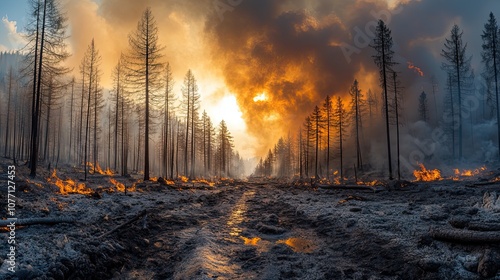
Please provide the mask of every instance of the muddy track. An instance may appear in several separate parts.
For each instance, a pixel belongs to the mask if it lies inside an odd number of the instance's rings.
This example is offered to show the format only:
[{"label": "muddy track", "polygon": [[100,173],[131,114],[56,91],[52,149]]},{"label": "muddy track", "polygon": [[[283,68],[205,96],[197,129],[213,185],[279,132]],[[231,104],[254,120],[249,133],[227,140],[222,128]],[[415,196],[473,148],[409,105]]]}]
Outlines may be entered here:
[{"label": "muddy track", "polygon": [[142,219],[100,240],[82,240],[77,247],[84,255],[72,260],[63,257],[53,265],[46,276],[55,278],[108,279],[136,278],[145,279],[256,279],[302,278],[319,279],[321,275],[310,275],[310,268],[318,265],[308,255],[319,249],[319,244],[311,242],[316,238],[316,233],[310,229],[313,223],[294,207],[270,194],[277,190],[270,187],[246,185],[222,189],[216,192],[180,200],[174,205],[160,205]]}]

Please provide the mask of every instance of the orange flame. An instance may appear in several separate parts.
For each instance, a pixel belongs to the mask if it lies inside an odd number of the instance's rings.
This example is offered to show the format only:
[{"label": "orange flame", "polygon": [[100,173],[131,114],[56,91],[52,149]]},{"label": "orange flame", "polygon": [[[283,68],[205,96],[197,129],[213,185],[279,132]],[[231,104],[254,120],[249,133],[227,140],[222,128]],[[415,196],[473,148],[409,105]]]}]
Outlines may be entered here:
[{"label": "orange flame", "polygon": [[373,180],[373,181],[366,182],[362,181],[358,181],[357,184],[360,185],[372,186],[381,185],[382,183],[377,180]]},{"label": "orange flame", "polygon": [[459,170],[461,169],[454,169],[454,173],[455,175],[453,178],[453,180],[459,180],[458,176],[466,177],[470,177],[478,175],[483,171],[485,171],[487,168],[484,166],[481,167],[473,170],[469,170],[465,169],[461,171]]},{"label": "orange flame", "polygon": [[189,181],[189,179],[187,177],[183,176],[179,176],[179,179],[183,182],[185,183]]},{"label": "orange flame", "polygon": [[256,246],[259,241],[261,241],[261,239],[262,238],[258,237],[249,238],[241,236],[240,237],[244,242],[245,245]]},{"label": "orange flame", "polygon": [[462,172],[459,171],[461,170],[457,168],[452,171],[454,171],[456,176],[471,177],[477,175],[483,171],[487,170],[486,169],[486,167],[484,166],[481,167],[473,170],[467,169],[462,170]]},{"label": "orange flame", "polygon": [[202,179],[198,179],[191,182],[196,183],[202,183],[212,187],[216,184],[212,182],[210,182],[206,181],[208,180]]},{"label": "orange flame", "polygon": [[414,177],[415,175],[416,181],[435,181],[442,180],[441,174],[440,170],[436,169],[431,170],[427,170],[423,164],[419,164],[421,170],[417,170],[413,171],[413,173]]},{"label": "orange flame", "polygon": [[164,183],[168,185],[175,185],[175,182],[171,180],[164,180]]},{"label": "orange flame", "polygon": [[89,195],[95,192],[91,189],[86,187],[84,183],[81,183],[77,184],[74,180],[70,179],[68,179],[64,181],[62,180],[57,176],[56,170],[55,168],[50,178],[47,179],[47,182],[51,183],[59,187],[60,193],[64,195],[71,194],[80,194]]},{"label": "orange flame", "polygon": [[98,162],[95,167],[94,169],[94,166],[91,162],[87,162],[87,166],[89,166],[89,168],[90,172],[97,173],[103,175],[114,175],[113,171],[109,169],[109,167],[104,170],[103,171]]},{"label": "orange flame", "polygon": [[424,73],[419,67],[415,66],[412,62],[408,61],[407,63],[408,65],[408,69],[411,69],[415,71],[413,72],[416,72],[419,76],[423,77],[424,75]]},{"label": "orange flame", "polygon": [[110,183],[112,183],[116,189],[116,190],[120,192],[124,192],[125,190],[125,185],[117,181],[113,178],[111,178],[110,181]]}]

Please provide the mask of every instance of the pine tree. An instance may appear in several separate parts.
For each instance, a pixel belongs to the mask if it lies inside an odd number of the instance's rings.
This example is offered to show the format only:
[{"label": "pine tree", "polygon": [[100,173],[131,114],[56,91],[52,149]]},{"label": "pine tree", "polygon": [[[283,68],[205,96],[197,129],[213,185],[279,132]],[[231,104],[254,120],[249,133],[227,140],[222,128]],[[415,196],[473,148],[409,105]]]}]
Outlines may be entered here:
[{"label": "pine tree", "polygon": [[[84,72],[87,78],[88,82],[87,96],[86,123],[85,127],[84,156],[84,180],[88,179],[87,178],[88,146],[89,139],[90,135],[90,123],[92,99],[92,93],[97,94],[96,89],[98,86],[98,76],[99,74],[98,69],[101,62],[101,58],[97,49],[95,47],[94,40],[93,38],[91,43],[88,47],[86,52],[82,60],[81,66],[82,72]],[[94,160],[94,172],[96,163]],[[97,108],[93,109],[97,111]],[[94,151],[95,154],[95,148]]]},{"label": "pine tree", "polygon": [[182,89],[183,101],[182,105],[186,113],[186,130],[184,152],[184,173],[194,180],[195,164],[195,158],[196,148],[195,143],[198,121],[198,114],[200,98],[198,90],[197,82],[191,70],[188,70],[184,79],[184,83]]},{"label": "pine tree", "polygon": [[333,124],[333,105],[332,100],[328,94],[323,104],[323,111],[325,123],[326,133],[326,162],[327,178],[329,179],[331,173],[330,170],[330,152],[331,142],[330,144],[331,138],[331,128]]},{"label": "pine tree", "polygon": [[351,97],[351,108],[349,114],[352,118],[353,129],[353,133],[355,138],[356,156],[356,169],[361,170],[363,165],[362,161],[361,146],[360,140],[361,136],[360,136],[362,128],[362,121],[364,110],[365,103],[363,99],[363,94],[362,94],[357,80],[355,80],[352,85],[349,92]]},{"label": "pine tree", "polygon": [[[489,19],[487,23],[485,24],[483,34],[481,35],[483,40],[482,50],[482,59],[485,66],[485,74],[491,82],[494,82],[495,102],[496,113],[497,123],[497,135],[498,147],[500,148],[500,119],[499,100],[498,77],[498,64],[500,43],[498,38],[499,32],[499,28],[495,17],[492,12],[490,12]],[[500,158],[500,150],[499,151],[499,160]],[[464,49],[465,52],[465,46]]]},{"label": "pine tree", "polygon": [[310,159],[310,155],[311,141],[313,138],[313,125],[312,120],[310,116],[306,117],[306,118],[303,126],[304,130],[305,139],[303,139],[303,149],[302,149],[304,153],[304,166],[305,176],[309,178],[310,163],[311,163]]},{"label": "pine tree", "polygon": [[385,24],[383,20],[379,20],[376,29],[376,33],[373,44],[371,47],[375,49],[376,53],[373,57],[376,65],[378,66],[380,75],[380,83],[383,90],[384,98],[384,105],[386,128],[386,134],[388,158],[389,178],[391,180],[393,179],[390,136],[389,115],[389,98],[388,94],[389,78],[389,74],[393,72],[393,66],[396,64],[393,59],[394,51],[392,50],[393,42],[390,29]]},{"label": "pine tree", "polygon": [[335,119],[334,125],[337,129],[338,133],[338,137],[337,141],[339,146],[339,151],[340,173],[341,181],[344,178],[343,173],[343,143],[347,135],[347,112],[345,108],[344,109],[344,104],[341,98],[337,96],[337,101],[335,105],[334,114],[334,121]]},{"label": "pine tree", "polygon": [[151,10],[149,6],[144,12],[137,26],[137,30],[129,35],[129,39],[130,51],[128,57],[128,67],[129,73],[128,77],[135,86],[135,92],[141,94],[140,100],[144,100],[144,112],[143,116],[144,122],[144,180],[146,181],[150,179],[149,144],[149,138],[151,125],[150,121],[152,114],[152,108],[155,93],[157,93],[162,86],[162,74],[164,67],[163,63],[161,62],[163,55],[161,54],[162,48],[159,44],[158,31],[157,25]]},{"label": "pine tree", "polygon": [[323,128],[324,127],[323,122],[323,117],[320,110],[318,106],[315,106],[315,107],[311,116],[311,119],[313,124],[312,128],[313,138],[315,142],[315,178],[316,180],[320,179],[319,172],[318,173],[319,155],[319,151],[320,145],[319,143]]},{"label": "pine tree", "polygon": [[172,128],[172,120],[174,109],[174,103],[176,99],[173,89],[174,84],[172,71],[169,63],[167,63],[165,67],[165,71],[164,80],[165,90],[163,102],[164,131],[163,133],[164,137],[163,146],[163,159],[164,175],[167,176],[170,165],[172,165],[170,153],[171,151],[172,142],[170,140],[170,136]]},{"label": "pine tree", "polygon": [[467,79],[472,76],[470,64],[471,58],[466,56],[466,50],[467,44],[463,44],[462,37],[463,33],[457,25],[454,25],[451,31],[450,39],[447,37],[441,55],[445,58],[446,62],[443,62],[442,67],[445,71],[451,75],[457,91],[458,115],[458,151],[459,160],[463,158],[463,129],[462,110],[463,92]]},{"label": "pine tree", "polygon": [[38,1],[32,0],[30,15],[35,18],[27,27],[28,46],[26,48],[28,53],[27,58],[27,67],[24,69],[33,69],[33,74],[31,82],[33,83],[32,106],[32,112],[30,154],[30,176],[35,178],[39,153],[39,145],[40,137],[39,125],[41,114],[41,105],[44,101],[42,95],[42,80],[49,84],[49,80],[58,78],[67,73],[68,69],[60,65],[69,55],[66,50],[66,46],[64,41],[66,38],[66,18],[61,14],[58,0],[48,0]]},{"label": "pine tree", "polygon": [[427,95],[424,91],[420,94],[419,99],[419,105],[418,110],[420,118],[421,121],[427,122],[428,120],[428,110],[427,99]]},{"label": "pine tree", "polygon": [[393,78],[394,102],[394,110],[396,129],[396,133],[397,155],[397,173],[398,179],[400,182],[401,178],[400,157],[400,114],[400,109],[399,111],[400,104],[400,100],[401,98],[399,82],[397,75],[398,74],[394,71],[392,74]]}]

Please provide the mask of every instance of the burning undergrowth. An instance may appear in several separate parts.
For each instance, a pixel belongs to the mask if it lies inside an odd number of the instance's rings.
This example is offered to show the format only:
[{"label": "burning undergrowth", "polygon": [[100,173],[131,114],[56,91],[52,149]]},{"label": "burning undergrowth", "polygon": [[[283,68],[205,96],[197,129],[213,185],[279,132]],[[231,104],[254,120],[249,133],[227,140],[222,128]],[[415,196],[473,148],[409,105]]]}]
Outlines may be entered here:
[{"label": "burning undergrowth", "polygon": [[482,177],[491,175],[486,166],[482,166],[478,168],[472,169],[465,169],[453,168],[451,173],[452,175],[447,176],[443,176],[442,170],[438,169],[427,169],[423,164],[419,164],[420,170],[414,170],[413,173],[416,182],[428,182],[446,180],[460,181],[465,180],[471,180],[477,177]]},{"label": "burning undergrowth", "polygon": [[73,194],[77,194],[90,195],[94,193],[94,191],[86,186],[85,183],[78,183],[74,181],[76,180],[70,179],[63,180],[58,177],[56,169],[54,169],[54,170],[49,178],[47,178],[47,182],[56,186],[59,188],[59,192],[63,195]]}]

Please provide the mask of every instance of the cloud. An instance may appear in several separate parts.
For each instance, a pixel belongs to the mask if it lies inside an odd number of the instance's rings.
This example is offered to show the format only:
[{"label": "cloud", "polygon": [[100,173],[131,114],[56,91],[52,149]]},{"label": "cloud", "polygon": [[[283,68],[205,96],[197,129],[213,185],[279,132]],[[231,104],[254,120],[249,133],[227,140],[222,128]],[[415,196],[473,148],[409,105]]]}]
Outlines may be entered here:
[{"label": "cloud", "polygon": [[6,16],[2,17],[2,22],[7,30],[8,38],[9,42],[14,49],[19,49],[23,47],[26,43],[26,41],[22,34],[17,32],[17,22],[15,21],[9,21],[7,14]]}]

